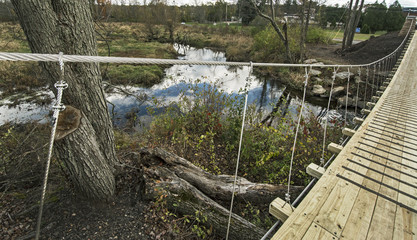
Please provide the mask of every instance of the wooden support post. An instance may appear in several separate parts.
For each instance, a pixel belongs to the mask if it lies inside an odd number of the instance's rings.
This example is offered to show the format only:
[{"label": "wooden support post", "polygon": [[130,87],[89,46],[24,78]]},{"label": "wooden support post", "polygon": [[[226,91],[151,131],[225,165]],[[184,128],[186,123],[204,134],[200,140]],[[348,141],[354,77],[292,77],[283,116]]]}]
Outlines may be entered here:
[{"label": "wooden support post", "polygon": [[372,96],[372,101],[376,102],[381,98],[379,96]]},{"label": "wooden support post", "polygon": [[322,166],[321,168],[320,166],[313,163],[312,163],[308,165],[306,169],[307,174],[308,174],[313,177],[319,179],[324,174],[325,170]]},{"label": "wooden support post", "polygon": [[353,120],[354,122],[358,124],[362,124],[364,121],[364,119],[363,118],[355,117]]},{"label": "wooden support post", "polygon": [[368,107],[373,108],[376,104],[372,102],[367,102],[366,105]]},{"label": "wooden support post", "polygon": [[287,203],[283,200],[279,198],[276,198],[276,199],[272,201],[269,207],[269,213],[275,217],[283,222],[285,222],[291,214],[292,214],[293,210],[289,203]]},{"label": "wooden support post", "polygon": [[371,110],[366,109],[362,109],[361,112],[362,114],[366,114],[366,115],[370,114]]},{"label": "wooden support post", "polygon": [[356,133],[356,131],[349,128],[343,128],[342,131],[343,135],[351,137]]},{"label": "wooden support post", "polygon": [[343,148],[344,147],[335,143],[330,143],[327,148],[330,152],[337,154],[341,152]]}]

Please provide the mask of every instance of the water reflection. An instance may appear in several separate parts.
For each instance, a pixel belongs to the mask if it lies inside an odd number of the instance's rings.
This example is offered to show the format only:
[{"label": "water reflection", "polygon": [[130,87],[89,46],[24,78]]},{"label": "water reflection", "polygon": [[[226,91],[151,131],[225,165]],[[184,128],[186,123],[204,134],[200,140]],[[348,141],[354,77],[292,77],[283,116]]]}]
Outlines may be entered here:
[{"label": "water reflection", "polygon": [[[174,65],[166,70],[166,76],[162,83],[155,85],[148,89],[129,87],[129,91],[135,95],[144,94],[158,99],[164,105],[169,105],[171,102],[179,100],[180,93],[186,93],[189,89],[190,84],[195,84],[202,88],[207,84],[219,83],[220,88],[227,94],[240,94],[246,85],[249,95],[248,99],[249,103],[256,103],[259,111],[270,112],[273,108],[275,103],[278,102],[286,87],[277,80],[265,79],[260,79],[253,75],[249,75],[249,67],[210,66],[204,65]],[[126,116],[130,114],[133,109],[142,123],[150,120],[147,113],[147,108],[153,105],[151,101],[146,101],[139,106],[135,97],[129,96],[125,96],[119,93],[108,94],[107,100],[114,104],[114,120],[115,124],[121,126],[126,123]],[[176,49],[181,55],[179,59],[188,60],[217,61],[225,62],[226,58],[224,53],[215,51],[208,49],[197,49],[181,45],[175,45]],[[307,102],[303,113],[307,116],[311,113],[318,115],[327,103],[324,100],[322,105],[318,105]],[[291,92],[292,96],[289,105],[288,112],[295,114],[301,103],[299,96]],[[345,114],[338,110],[331,110],[329,113],[329,118],[339,118]],[[248,75],[250,81],[247,83]],[[162,111],[163,109],[156,110]]]}]

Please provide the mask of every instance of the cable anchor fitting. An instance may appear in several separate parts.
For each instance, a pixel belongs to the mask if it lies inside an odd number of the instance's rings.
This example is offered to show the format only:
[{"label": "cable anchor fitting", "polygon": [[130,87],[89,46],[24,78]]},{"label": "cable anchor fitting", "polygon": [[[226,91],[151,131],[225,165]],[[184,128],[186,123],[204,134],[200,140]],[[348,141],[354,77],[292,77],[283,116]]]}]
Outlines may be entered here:
[{"label": "cable anchor fitting", "polygon": [[62,81],[55,83],[54,86],[55,88],[60,89],[60,88],[64,90],[64,89],[68,88],[68,84],[66,82]]},{"label": "cable anchor fitting", "polygon": [[66,107],[66,106],[61,103],[60,104],[53,106],[52,107],[53,110],[64,111]]}]

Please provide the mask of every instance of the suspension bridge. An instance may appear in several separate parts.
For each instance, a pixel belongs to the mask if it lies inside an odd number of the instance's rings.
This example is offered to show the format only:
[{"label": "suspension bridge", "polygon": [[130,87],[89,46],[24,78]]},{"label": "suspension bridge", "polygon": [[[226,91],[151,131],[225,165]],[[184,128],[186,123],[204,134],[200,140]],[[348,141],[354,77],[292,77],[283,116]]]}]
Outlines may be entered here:
[{"label": "suspension bridge", "polygon": [[[0,53],[0,61],[28,61],[59,62],[62,73],[61,79],[55,85],[58,89],[57,99],[54,105],[54,118],[44,183],[37,229],[38,239],[49,166],[59,112],[63,109],[61,98],[67,85],[64,81],[64,62],[86,62],[132,64],[220,65],[256,67],[260,66],[305,68],[305,81],[303,98],[300,112],[298,118],[288,182],[288,191],[284,199],[277,198],[270,204],[270,213],[280,220],[268,231],[262,239],[266,239],[281,225],[277,232],[273,235],[273,239],[417,239],[417,147],[417,129],[417,107],[414,103],[417,99],[417,36],[412,34],[416,18],[408,18],[401,34],[405,34],[404,40],[394,52],[372,63],[360,65],[331,65],[225,62],[109,57],[54,54]],[[312,68],[333,68],[332,86],[325,115],[323,150],[320,166],[313,164],[308,166],[307,171],[314,178],[302,193],[291,203],[290,189],[291,181],[291,169],[294,158],[294,152],[310,74]],[[337,72],[341,67],[348,70],[346,105],[349,99],[349,74],[356,71],[359,77],[356,88],[356,103],[355,110],[357,126],[352,129],[344,128],[343,133],[347,136],[341,145],[332,143],[326,148],[336,154],[325,163],[324,155],[326,140],[327,121],[334,83]],[[367,102],[361,113],[357,112],[359,98]],[[236,180],[239,165],[240,143],[233,189],[237,191]],[[244,127],[247,98],[247,92],[242,123],[241,140]],[[233,212],[233,194],[229,214]]]},{"label": "suspension bridge", "polygon": [[355,119],[360,125],[357,130],[344,129],[344,133],[351,137],[345,146],[331,144],[328,148],[338,154],[330,166],[325,169],[316,165],[310,165],[307,172],[320,179],[296,208],[292,208],[283,200],[277,199],[270,205],[270,212],[284,222],[272,239],[417,239],[417,108],[416,104],[417,98],[417,36],[413,35],[408,41],[391,74],[382,83],[379,89],[372,98],[374,101],[367,104],[371,108],[363,111],[365,118]]}]

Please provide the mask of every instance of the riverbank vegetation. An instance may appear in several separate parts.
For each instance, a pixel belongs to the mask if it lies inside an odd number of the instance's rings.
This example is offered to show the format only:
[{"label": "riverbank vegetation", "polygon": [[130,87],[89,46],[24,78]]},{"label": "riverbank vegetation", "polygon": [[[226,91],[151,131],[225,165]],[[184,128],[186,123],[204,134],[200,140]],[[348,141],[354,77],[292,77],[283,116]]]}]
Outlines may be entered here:
[{"label": "riverbank vegetation", "polygon": [[[149,129],[134,134],[128,129],[121,130],[115,129],[116,145],[119,161],[129,166],[137,166],[138,160],[132,157],[132,153],[141,151],[145,148],[153,149],[162,148],[179,156],[215,175],[233,174],[238,152],[239,140],[244,103],[244,91],[238,94],[228,94],[219,88],[219,83],[208,84],[197,82],[188,84],[188,89],[183,91],[178,100],[165,104],[154,99],[155,106],[147,109],[154,117]],[[35,205],[38,189],[33,187],[40,185],[46,156],[50,128],[49,124],[30,123],[22,125],[6,124],[0,128],[1,159],[2,189],[6,194],[7,206],[20,216],[15,220],[24,222],[21,229],[17,229],[17,234],[34,228],[25,219],[27,215],[20,208],[14,209],[11,200],[15,198],[15,204]],[[278,111],[269,116],[273,119],[269,124],[261,124],[268,114],[257,111],[256,104],[249,104],[243,136],[239,175],[253,182],[275,184],[287,184],[296,123],[300,108],[290,110],[285,114]],[[164,190],[159,188],[155,190],[149,189],[156,197],[149,206],[145,221],[167,231],[163,234],[177,236],[184,235],[212,239],[218,239],[214,230],[206,224],[204,209],[193,214],[183,216],[175,211],[175,203]],[[321,142],[323,138],[322,126],[313,114],[305,111],[301,120],[297,144],[296,142],[291,185],[296,186],[305,186],[310,178],[305,172],[306,166],[313,162],[319,165],[322,152]],[[51,177],[47,203],[51,206],[55,206],[64,200],[70,186],[64,183],[67,173],[61,163],[52,160]],[[274,223],[274,219],[270,216],[266,205],[257,205],[247,200],[243,202],[239,200],[234,211],[259,227],[268,228]],[[121,181],[134,181],[132,175],[124,173],[118,176],[118,191],[122,194],[127,194],[129,200],[132,194],[136,196],[130,185]],[[339,129],[340,123],[334,118],[329,126],[326,145],[331,141],[338,142],[341,136]],[[326,152],[325,159],[329,158],[330,154]],[[156,114],[161,109],[165,109],[162,113]],[[32,208],[30,212],[36,212],[36,208]],[[132,172],[138,171],[132,167]],[[227,201],[223,205],[227,208]]]},{"label": "riverbank vegetation", "polygon": [[[175,211],[176,204],[160,183],[161,179],[153,181],[156,174],[141,158],[144,149],[165,149],[216,176],[234,173],[234,165],[237,158],[244,103],[244,89],[238,94],[230,94],[221,90],[218,82],[208,83],[187,83],[188,88],[179,94],[178,99],[167,104],[155,98],[149,100],[154,104],[146,110],[153,118],[149,128],[135,133],[131,127],[115,128],[116,148],[120,164],[130,170],[116,173],[117,188],[112,210],[108,210],[111,220],[107,219],[94,229],[75,222],[76,227],[49,225],[43,229],[56,239],[56,232],[67,234],[67,238],[75,238],[72,234],[95,231],[104,227],[120,226],[115,216],[129,216],[122,224],[131,224],[135,221],[151,225],[144,230],[147,236],[164,239],[199,238],[220,239],[202,212],[206,210],[202,207],[197,211],[185,215]],[[213,21],[222,21],[223,2],[205,10],[189,7],[190,11],[199,12],[195,16],[198,20],[192,18],[184,12],[168,11],[167,6],[150,6],[154,9],[141,15],[136,11],[144,11],[140,6],[116,6],[112,14],[97,10],[95,27],[98,41],[98,53],[102,56],[136,57],[143,58],[177,58],[178,54],[173,47],[174,42],[200,48],[204,47],[224,51],[229,61],[281,62],[285,59],[283,43],[278,40],[272,27],[256,18],[251,26],[222,23],[214,25]],[[24,124],[6,123],[0,127],[0,188],[3,192],[0,198],[2,205],[13,213],[14,220],[4,214],[0,220],[2,226],[14,226],[13,230],[2,235],[13,238],[33,230],[39,192],[46,155],[50,126],[36,121]],[[241,162],[239,175],[253,182],[278,185],[287,183],[299,107],[269,114],[258,110],[255,105],[250,103],[243,133]],[[322,153],[323,128],[319,120],[311,113],[306,111],[301,119],[298,140],[295,146],[294,164],[291,185],[304,186],[311,178],[305,174],[305,167],[312,162],[319,164]],[[90,209],[67,206],[69,200],[77,195],[68,177],[68,173],[64,166],[54,158],[51,165],[52,175],[46,203],[60,209],[65,209],[61,215],[52,209],[45,215],[59,223],[59,217],[84,221],[83,212],[96,212]],[[2,99],[12,95],[36,91],[47,85],[37,63],[4,63],[0,67],[0,87]],[[166,66],[141,65],[101,64],[102,79],[110,85],[127,85],[150,87],[162,80]],[[0,23],[0,51],[17,52],[30,52],[21,28],[15,23]],[[265,229],[271,226],[274,220],[268,215],[267,203],[256,205],[244,199],[239,201],[234,211],[257,226]],[[303,73],[287,69],[276,70],[265,67],[261,72],[273,76],[279,76],[292,87],[299,89],[303,84]],[[310,44],[329,44],[332,40],[326,31],[317,27],[310,27],[305,41]],[[298,39],[300,32],[296,22],[287,26],[292,54],[297,59],[302,59]],[[327,142],[340,142],[340,124],[337,119],[330,119]],[[152,203],[143,206],[139,185],[144,174],[148,179],[147,200]],[[140,124],[133,110],[129,120],[132,126]],[[144,212],[131,217],[131,212],[139,209]],[[189,195],[182,193],[179,200],[190,199]],[[163,165],[162,160],[154,160],[156,166]],[[273,120],[265,124],[266,115]],[[325,151],[324,159],[328,159],[331,155]],[[228,207],[226,201],[222,200],[223,207]],[[124,234],[124,225],[118,230]],[[97,238],[110,238],[106,234]],[[315,83],[323,80],[316,78]],[[136,224],[132,229],[139,229]],[[16,100],[24,98],[19,95]]]}]

